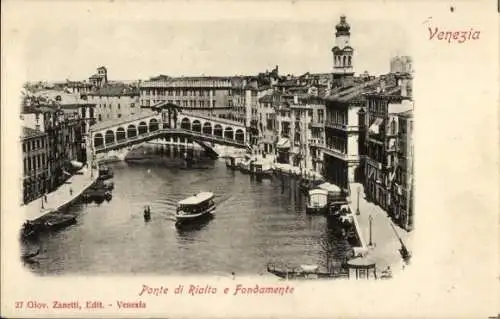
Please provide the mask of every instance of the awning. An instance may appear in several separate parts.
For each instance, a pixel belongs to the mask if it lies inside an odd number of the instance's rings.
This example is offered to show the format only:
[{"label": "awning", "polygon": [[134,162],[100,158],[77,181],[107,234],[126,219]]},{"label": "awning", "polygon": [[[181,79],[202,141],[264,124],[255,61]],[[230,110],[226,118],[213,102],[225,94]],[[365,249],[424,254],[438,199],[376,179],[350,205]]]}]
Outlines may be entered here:
[{"label": "awning", "polygon": [[291,146],[290,140],[287,138],[281,138],[278,142],[276,147],[279,148],[290,148]]},{"label": "awning", "polygon": [[379,134],[380,129],[380,125],[383,123],[383,119],[381,118],[376,118],[376,119],[369,128],[369,133],[375,134]]}]

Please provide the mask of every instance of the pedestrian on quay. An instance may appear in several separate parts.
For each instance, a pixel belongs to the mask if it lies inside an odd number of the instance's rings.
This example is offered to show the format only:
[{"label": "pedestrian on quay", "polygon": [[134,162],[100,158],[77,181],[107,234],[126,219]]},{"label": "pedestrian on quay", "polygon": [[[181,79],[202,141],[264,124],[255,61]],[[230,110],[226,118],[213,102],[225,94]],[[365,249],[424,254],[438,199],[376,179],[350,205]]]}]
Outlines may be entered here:
[{"label": "pedestrian on quay", "polygon": [[72,196],[73,192],[72,188],[70,188],[69,193],[70,191],[70,196]]}]

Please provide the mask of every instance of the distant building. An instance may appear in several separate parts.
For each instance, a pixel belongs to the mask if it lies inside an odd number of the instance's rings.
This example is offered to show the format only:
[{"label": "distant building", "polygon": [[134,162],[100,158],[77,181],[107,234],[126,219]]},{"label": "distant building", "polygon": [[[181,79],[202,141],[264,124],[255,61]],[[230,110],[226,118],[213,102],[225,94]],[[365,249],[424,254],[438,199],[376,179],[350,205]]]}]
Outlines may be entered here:
[{"label": "distant building", "polygon": [[222,110],[226,114],[229,108],[228,97],[231,95],[232,85],[230,77],[185,77],[173,78],[165,76],[160,76],[146,81],[141,82],[139,86],[140,90],[140,101],[141,107],[149,108],[162,102],[170,103],[187,110],[199,112],[212,115],[220,114]]},{"label": "distant building", "polygon": [[90,84],[97,88],[98,88],[102,87],[108,83],[107,71],[106,67],[102,66],[97,68],[97,73],[88,78],[90,79],[89,80]]},{"label": "distant building", "polygon": [[96,113],[96,118],[98,122],[126,117],[140,113],[141,109],[139,99],[140,93],[138,88],[121,84],[109,84],[87,94],[87,100],[96,105],[95,109]]},{"label": "distant building", "polygon": [[412,74],[413,72],[412,62],[412,58],[409,56],[396,56],[391,59],[390,64],[390,72],[393,73],[405,73]]},{"label": "distant building", "polygon": [[48,134],[28,127],[23,127],[21,140],[23,159],[23,173],[22,190],[23,198],[22,200],[25,204],[42,196],[46,192],[49,187],[49,179],[48,160],[49,156],[48,143]]}]

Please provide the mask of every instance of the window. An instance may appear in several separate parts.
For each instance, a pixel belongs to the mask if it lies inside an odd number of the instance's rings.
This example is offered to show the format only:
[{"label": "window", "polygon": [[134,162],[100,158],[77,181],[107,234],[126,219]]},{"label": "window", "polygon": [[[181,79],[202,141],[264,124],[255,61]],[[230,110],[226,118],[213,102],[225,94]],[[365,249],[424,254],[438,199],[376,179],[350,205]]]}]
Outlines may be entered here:
[{"label": "window", "polygon": [[117,105],[118,110],[119,109],[121,108],[121,107],[119,103]]},{"label": "window", "polygon": [[37,148],[40,148],[40,140],[37,140],[36,143]]},{"label": "window", "polygon": [[130,103],[130,107],[133,108],[135,107],[135,103]]},{"label": "window", "polygon": [[119,119],[120,118],[122,117],[122,114],[119,114],[117,115]]}]

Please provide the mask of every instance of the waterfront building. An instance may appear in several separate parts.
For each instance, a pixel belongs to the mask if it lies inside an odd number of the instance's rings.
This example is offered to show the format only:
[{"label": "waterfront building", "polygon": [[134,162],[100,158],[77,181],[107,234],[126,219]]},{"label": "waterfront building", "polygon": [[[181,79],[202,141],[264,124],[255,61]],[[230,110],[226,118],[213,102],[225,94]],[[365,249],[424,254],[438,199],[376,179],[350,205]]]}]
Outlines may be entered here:
[{"label": "waterfront building", "polygon": [[86,142],[91,124],[95,124],[95,114],[94,109],[95,105],[85,100],[78,97],[78,95],[55,91],[47,91],[37,97],[28,99],[21,110],[21,117],[24,126],[43,132],[47,134],[47,163],[48,171],[47,176],[46,191],[50,192],[60,186],[71,175],[68,171],[70,167],[70,162],[74,160],[84,163],[87,161]]},{"label": "waterfront building", "polygon": [[140,95],[140,103],[141,107],[149,108],[159,103],[164,102],[174,104],[185,110],[192,111],[213,116],[221,114],[226,114],[230,108],[228,97],[231,95],[232,85],[231,77],[181,77],[175,78],[161,75],[139,83]]},{"label": "waterfront building", "polygon": [[392,202],[392,190],[398,167],[398,156],[399,114],[406,112],[413,109],[413,103],[408,96],[402,96],[400,85],[391,85],[387,87],[385,81],[381,81],[381,85],[376,92],[372,92],[365,95],[367,100],[367,111],[365,120],[367,124],[366,139],[365,174],[365,193],[368,198],[379,205],[393,216],[395,215],[391,212]]},{"label": "waterfront building", "polygon": [[109,84],[87,94],[87,100],[95,105],[96,117],[98,122],[122,118],[139,113],[141,110],[139,103],[139,98],[140,94],[138,88],[121,84]]},{"label": "waterfront building", "polygon": [[272,93],[268,93],[259,99],[258,113],[259,115],[259,138],[258,143],[261,149],[266,153],[271,154],[275,154],[275,145],[277,141],[277,133],[278,131],[276,123],[276,109],[278,108],[280,101],[280,92],[274,92]]},{"label": "waterfront building", "polygon": [[47,191],[49,178],[48,163],[49,150],[48,149],[48,133],[28,127],[23,126],[21,141],[22,147],[23,169],[22,192],[23,196],[22,201],[25,204],[42,196]]}]

